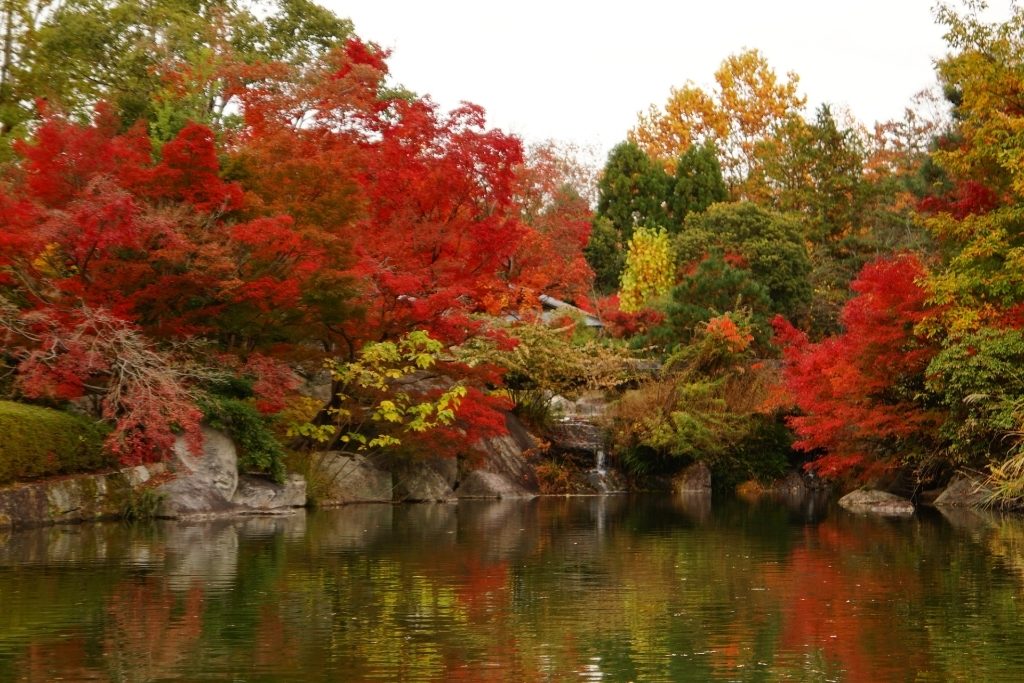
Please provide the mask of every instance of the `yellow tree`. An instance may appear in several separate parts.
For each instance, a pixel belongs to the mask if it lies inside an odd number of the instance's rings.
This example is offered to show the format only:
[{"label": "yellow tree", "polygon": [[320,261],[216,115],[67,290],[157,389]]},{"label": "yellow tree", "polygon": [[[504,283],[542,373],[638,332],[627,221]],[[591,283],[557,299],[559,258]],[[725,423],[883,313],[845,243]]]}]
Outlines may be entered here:
[{"label": "yellow tree", "polygon": [[669,293],[674,283],[674,271],[675,257],[668,234],[664,229],[639,227],[635,229],[629,243],[624,270],[621,277],[620,306],[622,311],[635,312],[644,308],[650,301]]},{"label": "yellow tree", "polygon": [[629,134],[629,138],[641,146],[652,157],[662,160],[670,171],[677,158],[694,144],[713,143],[720,151],[723,176],[735,195],[746,196],[745,184],[767,146],[773,144],[781,128],[790,120],[798,116],[807,99],[798,94],[798,76],[791,72],[781,79],[758,50],[745,50],[724,60],[714,76],[716,84],[710,93],[689,81],[681,88],[673,88],[663,108],[652,105],[646,113],[640,113],[638,124]]}]

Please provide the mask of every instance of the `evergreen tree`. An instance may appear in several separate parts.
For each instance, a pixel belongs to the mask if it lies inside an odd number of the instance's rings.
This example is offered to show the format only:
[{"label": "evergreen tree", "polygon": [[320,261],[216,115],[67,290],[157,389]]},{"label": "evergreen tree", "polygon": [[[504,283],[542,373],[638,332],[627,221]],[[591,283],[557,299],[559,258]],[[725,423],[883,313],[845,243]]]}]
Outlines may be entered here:
[{"label": "evergreen tree", "polygon": [[617,145],[610,153],[599,182],[599,195],[597,216],[607,218],[619,233],[623,242],[628,241],[635,226],[665,226],[668,218],[665,205],[665,199],[671,179],[661,166],[649,158],[647,154],[634,143],[624,142]]},{"label": "evergreen tree", "polygon": [[675,175],[670,184],[670,191],[666,199],[667,209],[671,219],[665,226],[671,232],[678,232],[687,214],[704,212],[710,205],[728,200],[728,190],[723,179],[720,165],[714,144],[708,143],[703,145],[691,146],[679,158],[676,165]]}]

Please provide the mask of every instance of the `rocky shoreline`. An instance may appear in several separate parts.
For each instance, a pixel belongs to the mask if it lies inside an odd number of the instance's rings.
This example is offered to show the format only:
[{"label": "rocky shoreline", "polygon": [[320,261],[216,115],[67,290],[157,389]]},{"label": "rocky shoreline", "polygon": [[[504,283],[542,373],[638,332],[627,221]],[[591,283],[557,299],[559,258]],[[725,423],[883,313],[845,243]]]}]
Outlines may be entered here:
[{"label": "rocky shoreline", "polygon": [[[136,466],[112,472],[72,475],[0,487],[0,528],[20,528],[141,517],[187,520],[286,514],[305,507],[332,507],[361,503],[455,502],[466,499],[522,499],[545,495],[594,495],[626,491],[628,485],[620,473],[604,468],[603,443],[595,430],[582,428],[581,413],[594,411],[594,406],[566,406],[564,426],[553,430],[556,442],[542,444],[510,413],[506,419],[507,434],[484,442],[480,459],[426,458],[412,460],[374,458],[339,452],[313,453],[306,476],[293,473],[281,484],[262,476],[238,474],[238,453],[230,438],[215,429],[205,428],[203,453],[197,457],[179,440],[170,462]],[[829,492],[821,481],[794,471],[768,486],[749,481],[736,490],[742,498],[775,497],[798,504],[809,497],[828,498]],[[914,515],[915,505],[909,500],[881,490],[860,489],[841,498],[838,505],[854,513],[898,517]],[[928,504],[942,509],[979,507],[986,497],[978,479],[954,478],[940,495],[922,497]],[[657,486],[678,496],[710,495],[712,474],[704,463],[695,463]],[[547,490],[538,476],[543,460],[535,455],[541,450],[572,454],[576,462],[588,462],[593,466],[570,468],[560,491]],[[566,437],[557,443],[560,432]]]},{"label": "rocky shoreline", "polygon": [[[534,466],[529,457],[539,444],[513,415],[507,415],[507,434],[484,442],[480,459],[464,460],[425,457],[417,460],[380,459],[338,452],[314,453],[306,476],[292,473],[284,483],[276,483],[265,477],[238,473],[238,452],[229,437],[214,429],[204,428],[203,454],[194,457],[181,439],[175,446],[173,458],[168,462],[133,467],[111,472],[71,475],[0,487],[0,528],[17,528],[118,519],[143,511],[144,516],[168,519],[197,520],[236,516],[276,515],[307,507],[330,507],[360,503],[448,502],[464,499],[522,499],[542,495]],[[609,480],[621,481],[604,475],[600,480],[584,477],[580,493],[610,493]]]}]

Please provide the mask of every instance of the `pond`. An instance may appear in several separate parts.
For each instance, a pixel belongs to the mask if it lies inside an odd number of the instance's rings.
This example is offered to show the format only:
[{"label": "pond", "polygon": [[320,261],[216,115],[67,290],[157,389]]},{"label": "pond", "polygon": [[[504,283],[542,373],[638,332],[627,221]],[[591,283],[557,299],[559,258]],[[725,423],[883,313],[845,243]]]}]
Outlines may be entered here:
[{"label": "pond", "polygon": [[52,528],[0,535],[0,681],[708,681],[877,681],[1024,680],[1024,520],[989,515],[924,513],[905,521],[861,518],[822,504],[758,503],[700,498],[610,496],[407,506],[360,506],[301,514],[203,523],[110,524]]}]

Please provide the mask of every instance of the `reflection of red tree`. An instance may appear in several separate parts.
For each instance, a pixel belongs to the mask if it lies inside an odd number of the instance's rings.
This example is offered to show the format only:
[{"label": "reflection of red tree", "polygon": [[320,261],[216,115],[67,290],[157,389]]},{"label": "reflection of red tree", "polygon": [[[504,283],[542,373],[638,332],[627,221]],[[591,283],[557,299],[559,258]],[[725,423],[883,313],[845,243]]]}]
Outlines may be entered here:
[{"label": "reflection of red tree", "polygon": [[203,587],[197,583],[186,592],[183,600],[159,580],[152,579],[143,581],[123,580],[113,591],[106,607],[108,620],[103,645],[105,659],[122,671],[130,671],[129,680],[147,680],[178,670],[182,662],[188,660],[202,633]]},{"label": "reflection of red tree", "polygon": [[793,550],[781,572],[775,567],[765,575],[766,592],[781,602],[784,621],[778,656],[801,656],[809,652],[820,652],[827,664],[842,670],[846,681],[912,680],[927,663],[927,642],[902,642],[899,656],[891,657],[893,638],[906,639],[907,633],[899,633],[899,624],[894,622],[891,606],[894,599],[902,600],[919,591],[913,571],[904,573],[895,565],[879,570],[883,562],[857,562],[857,556],[877,553],[884,543],[887,530],[879,525],[858,525],[855,529],[832,519],[817,526],[805,528],[805,542]]},{"label": "reflection of red tree", "polygon": [[478,558],[470,556],[463,560],[457,574],[462,576],[456,591],[459,602],[466,608],[470,620],[475,622],[487,620],[493,614],[501,613],[509,602],[510,597],[508,564],[504,561],[493,564],[484,563]]},{"label": "reflection of red tree", "polygon": [[82,636],[51,641],[34,642],[28,647],[24,659],[16,666],[20,676],[19,680],[28,683],[45,683],[56,680],[104,680],[103,672],[88,666],[89,653],[86,639]]},{"label": "reflection of red tree", "polygon": [[58,680],[108,680],[115,671],[117,680],[132,681],[149,680],[178,672],[183,662],[188,660],[202,633],[203,590],[199,584],[193,586],[182,598],[157,579],[149,579],[142,581],[126,580],[114,587],[105,608],[102,643],[103,671],[96,667],[97,656],[87,636],[63,637],[52,640],[39,640],[29,645],[24,659],[18,666],[22,681],[30,683]]},{"label": "reflection of red tree", "polygon": [[[260,616],[254,640],[255,648],[253,659],[257,668],[264,667],[268,669],[290,670],[294,671],[300,668],[298,657],[301,650],[301,632],[289,631],[282,617],[279,602],[272,604],[266,604],[260,608]],[[286,590],[286,586],[279,586],[278,590],[282,593]]]}]

